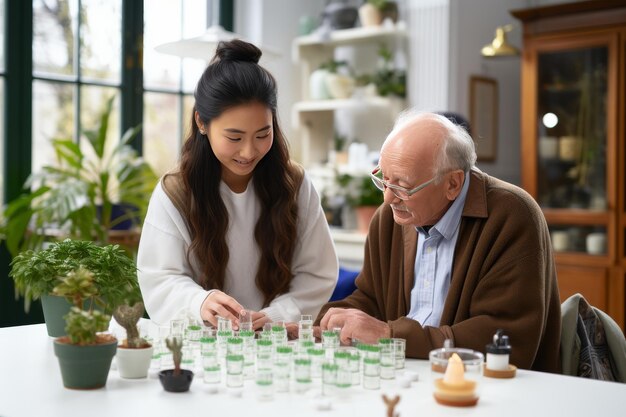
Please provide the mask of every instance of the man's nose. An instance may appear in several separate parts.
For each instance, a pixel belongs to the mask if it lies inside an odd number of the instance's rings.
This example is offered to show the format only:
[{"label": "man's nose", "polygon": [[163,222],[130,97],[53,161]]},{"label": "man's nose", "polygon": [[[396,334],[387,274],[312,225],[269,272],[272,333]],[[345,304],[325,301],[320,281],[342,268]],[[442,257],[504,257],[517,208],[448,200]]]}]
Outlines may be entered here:
[{"label": "man's nose", "polygon": [[389,204],[394,203],[398,203],[401,201],[393,192],[390,188],[386,187],[384,191],[383,190],[384,196],[384,202]]}]

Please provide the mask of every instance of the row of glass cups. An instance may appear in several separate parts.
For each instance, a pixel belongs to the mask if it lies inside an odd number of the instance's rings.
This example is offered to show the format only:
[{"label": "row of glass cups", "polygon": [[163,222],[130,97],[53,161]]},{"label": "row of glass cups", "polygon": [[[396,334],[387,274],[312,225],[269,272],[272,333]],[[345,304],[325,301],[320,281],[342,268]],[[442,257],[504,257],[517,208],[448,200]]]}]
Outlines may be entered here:
[{"label": "row of glass cups", "polygon": [[165,337],[181,337],[183,341],[183,357],[181,367],[198,371],[198,367],[206,384],[218,384],[225,380],[226,386],[233,388],[242,387],[244,379],[254,379],[261,397],[268,397],[269,392],[288,392],[291,384],[295,392],[306,392],[313,384],[314,379],[322,380],[322,391],[327,395],[336,390],[340,390],[363,383],[364,388],[375,389],[380,388],[380,379],[394,379],[396,370],[404,368],[405,348],[405,339],[381,339],[376,346],[357,343],[355,347],[340,347],[339,339],[340,329],[334,329],[322,332],[322,344],[314,344],[312,316],[303,316],[299,322],[299,339],[295,342],[288,342],[284,323],[272,323],[265,326],[256,340],[251,321],[241,316],[238,331],[234,331],[229,320],[219,318],[217,328],[206,327],[192,319],[182,320],[172,320],[169,327],[161,328],[153,362],[153,368],[167,369],[173,367],[172,356],[165,346]]}]

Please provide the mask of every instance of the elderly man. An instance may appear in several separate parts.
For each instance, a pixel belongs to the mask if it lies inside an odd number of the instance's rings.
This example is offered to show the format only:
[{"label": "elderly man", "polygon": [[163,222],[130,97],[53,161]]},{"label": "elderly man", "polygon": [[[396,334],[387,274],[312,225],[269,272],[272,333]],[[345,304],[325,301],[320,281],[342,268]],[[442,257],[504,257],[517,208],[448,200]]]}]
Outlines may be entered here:
[{"label": "elderly man", "polygon": [[366,243],[363,269],[356,280],[357,290],[344,300],[326,304],[317,318],[321,329],[341,327],[341,341],[347,343],[354,338],[371,344],[384,337],[404,338],[407,342],[407,357],[427,358],[429,351],[441,347],[445,339],[452,339],[455,346],[484,351],[497,329],[502,328],[510,338],[512,346],[511,362],[522,368],[554,372],[559,371],[560,306],[555,269],[548,228],[540,208],[526,192],[517,187],[487,175],[474,167],[476,156],[472,139],[464,129],[438,114],[409,112],[401,116],[382,147],[379,167],[372,173],[373,182],[384,192],[385,202],[378,210],[371,223]]}]

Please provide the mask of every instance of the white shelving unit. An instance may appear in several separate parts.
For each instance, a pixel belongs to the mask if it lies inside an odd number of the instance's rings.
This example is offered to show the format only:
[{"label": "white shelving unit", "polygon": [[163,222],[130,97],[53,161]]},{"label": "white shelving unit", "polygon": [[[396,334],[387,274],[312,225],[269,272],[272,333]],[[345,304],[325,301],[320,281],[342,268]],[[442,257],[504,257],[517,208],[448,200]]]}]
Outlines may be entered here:
[{"label": "white shelving unit", "polygon": [[[313,71],[319,68],[321,64],[335,58],[335,50],[340,47],[350,47],[354,52],[354,62],[351,63],[357,73],[372,72],[376,69],[374,64],[365,69],[357,66],[364,58],[376,63],[378,49],[383,42],[392,50],[396,50],[396,43],[401,42],[405,51],[406,30],[400,24],[392,27],[371,27],[347,29],[330,32],[325,40],[316,35],[310,35],[297,38],[292,43],[292,56],[300,71],[300,101],[294,104],[292,111],[292,125],[300,140],[301,162],[306,166],[325,160],[335,134],[335,112],[347,110],[375,119],[380,119],[389,124],[397,113],[404,107],[404,100],[384,97],[356,97],[348,99],[310,100],[309,87],[309,79]],[[378,138],[381,143],[383,138]]]},{"label": "white shelving unit", "polygon": [[[336,132],[336,113],[347,118],[356,128],[355,137],[369,145],[371,150],[378,149],[392,125],[396,115],[406,106],[403,99],[374,96],[354,96],[348,99],[310,100],[309,80],[312,73],[319,68],[321,64],[337,58],[337,53],[350,56],[349,61],[356,74],[371,73],[377,70],[378,50],[383,43],[392,51],[402,50],[408,63],[406,39],[407,33],[402,23],[391,27],[363,27],[330,32],[324,39],[316,35],[311,35],[297,38],[292,42],[292,56],[299,69],[300,79],[300,100],[294,104],[292,110],[292,126],[299,144],[301,161],[306,168],[326,160]],[[331,232],[341,265],[353,269],[360,269],[363,261],[363,249],[366,236],[356,231],[332,228]]]}]

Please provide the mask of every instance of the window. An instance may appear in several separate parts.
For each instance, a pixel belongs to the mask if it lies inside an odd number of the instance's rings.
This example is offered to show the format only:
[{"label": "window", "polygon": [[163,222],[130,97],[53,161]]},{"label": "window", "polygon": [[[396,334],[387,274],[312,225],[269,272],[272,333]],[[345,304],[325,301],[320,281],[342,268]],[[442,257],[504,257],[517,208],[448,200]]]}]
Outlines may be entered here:
[{"label": "window", "polygon": [[200,35],[207,29],[207,0],[174,0],[166,2],[158,0],[144,0],[144,97],[143,130],[143,152],[146,159],[160,176],[176,165],[184,137],[189,130],[193,100],[193,90],[207,62],[189,59],[184,59],[160,53],[154,50],[157,45],[168,42]]},{"label": "window", "polygon": [[[119,109],[121,80],[122,0],[33,0],[33,70],[32,171],[36,172],[44,165],[54,161],[54,154],[51,142],[52,138],[80,138],[79,132],[84,128],[92,128],[108,97],[117,95],[116,106],[110,122],[109,134],[119,136]],[[109,141],[110,145],[114,145],[114,141]]]}]

